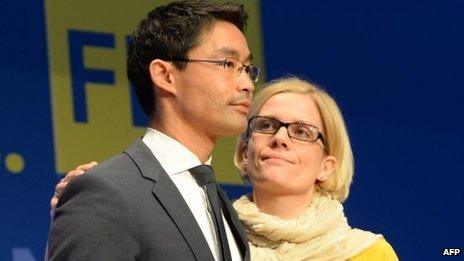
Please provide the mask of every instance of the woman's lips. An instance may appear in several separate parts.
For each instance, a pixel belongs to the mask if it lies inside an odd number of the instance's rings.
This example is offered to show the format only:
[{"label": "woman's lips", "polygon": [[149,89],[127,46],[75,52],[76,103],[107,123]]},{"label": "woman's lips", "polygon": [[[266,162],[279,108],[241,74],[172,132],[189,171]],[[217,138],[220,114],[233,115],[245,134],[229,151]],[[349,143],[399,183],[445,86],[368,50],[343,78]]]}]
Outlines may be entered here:
[{"label": "woman's lips", "polygon": [[266,155],[262,157],[262,160],[265,161],[269,160],[274,161],[284,161],[289,163],[293,163],[293,162],[289,160],[282,156],[278,155]]}]

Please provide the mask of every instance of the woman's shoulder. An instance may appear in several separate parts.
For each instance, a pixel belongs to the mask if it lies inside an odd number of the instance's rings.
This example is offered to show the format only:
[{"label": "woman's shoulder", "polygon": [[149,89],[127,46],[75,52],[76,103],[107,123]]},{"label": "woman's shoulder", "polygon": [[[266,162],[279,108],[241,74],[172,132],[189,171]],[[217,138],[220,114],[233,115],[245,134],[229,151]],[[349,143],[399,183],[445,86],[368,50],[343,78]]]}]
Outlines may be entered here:
[{"label": "woman's shoulder", "polygon": [[384,238],[380,238],[371,246],[359,254],[349,259],[352,261],[375,260],[381,260],[390,261],[390,260],[394,261],[399,260],[395,252],[392,247]]}]

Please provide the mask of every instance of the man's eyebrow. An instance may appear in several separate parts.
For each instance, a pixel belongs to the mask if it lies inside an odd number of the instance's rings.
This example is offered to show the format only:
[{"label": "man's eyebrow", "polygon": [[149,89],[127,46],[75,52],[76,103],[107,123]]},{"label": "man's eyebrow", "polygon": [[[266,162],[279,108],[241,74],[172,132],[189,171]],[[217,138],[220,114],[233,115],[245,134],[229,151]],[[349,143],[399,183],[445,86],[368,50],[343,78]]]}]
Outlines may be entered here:
[{"label": "man's eyebrow", "polygon": [[219,49],[215,52],[218,53],[220,55],[228,56],[236,58],[240,58],[238,57],[240,56],[238,51],[234,49],[226,47],[223,47]]},{"label": "man's eyebrow", "polygon": [[[238,59],[240,58],[240,54],[237,50],[227,47],[222,47],[215,52],[219,54],[219,55],[224,56],[233,57]],[[243,62],[249,62],[253,60],[253,55],[250,53],[244,60]]]}]

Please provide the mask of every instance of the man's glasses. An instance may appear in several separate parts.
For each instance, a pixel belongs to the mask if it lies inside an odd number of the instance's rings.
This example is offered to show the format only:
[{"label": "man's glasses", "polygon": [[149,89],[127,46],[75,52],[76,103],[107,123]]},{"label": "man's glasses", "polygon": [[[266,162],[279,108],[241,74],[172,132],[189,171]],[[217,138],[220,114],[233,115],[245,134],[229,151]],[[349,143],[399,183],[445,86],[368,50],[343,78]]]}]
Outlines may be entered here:
[{"label": "man's glasses", "polygon": [[232,57],[228,57],[222,60],[215,60],[193,59],[184,58],[172,59],[167,59],[167,61],[178,62],[201,62],[214,63],[219,65],[223,68],[225,72],[232,74],[238,77],[244,70],[253,82],[257,82],[260,74],[261,69],[257,66],[253,65],[246,65],[238,59]]},{"label": "man's glasses", "polygon": [[287,130],[288,136],[292,138],[304,141],[311,142],[316,142],[319,138],[322,142],[325,148],[327,148],[325,140],[321,132],[317,127],[307,123],[302,122],[286,123],[280,121],[273,118],[262,116],[254,116],[249,119],[248,126],[248,137],[251,131],[264,134],[273,135],[278,132],[283,125]]}]

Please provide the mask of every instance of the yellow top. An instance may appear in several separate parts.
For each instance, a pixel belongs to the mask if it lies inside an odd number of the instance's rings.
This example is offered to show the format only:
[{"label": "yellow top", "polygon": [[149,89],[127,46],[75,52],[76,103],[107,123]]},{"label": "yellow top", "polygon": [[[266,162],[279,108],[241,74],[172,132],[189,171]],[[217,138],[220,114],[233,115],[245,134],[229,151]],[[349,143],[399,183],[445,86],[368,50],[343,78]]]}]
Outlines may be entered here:
[{"label": "yellow top", "polygon": [[359,254],[349,259],[351,261],[368,261],[372,260],[381,261],[395,261],[399,260],[395,252],[390,244],[383,238],[381,238],[375,243],[370,247],[365,250]]}]

